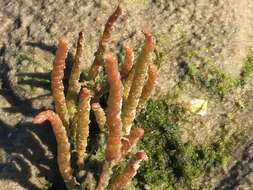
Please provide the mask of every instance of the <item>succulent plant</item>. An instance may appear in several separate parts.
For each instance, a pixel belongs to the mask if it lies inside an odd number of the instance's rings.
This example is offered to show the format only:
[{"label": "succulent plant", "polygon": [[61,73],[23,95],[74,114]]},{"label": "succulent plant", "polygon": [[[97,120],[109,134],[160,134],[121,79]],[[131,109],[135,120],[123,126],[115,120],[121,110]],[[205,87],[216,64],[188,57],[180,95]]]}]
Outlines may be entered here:
[{"label": "succulent plant", "polygon": [[[58,47],[53,65],[53,69],[51,77],[51,86],[55,108],[55,112],[50,110],[44,111],[38,114],[33,120],[33,124],[40,124],[46,120],[50,122],[57,141],[57,161],[60,172],[68,190],[79,189],[94,189],[98,190],[111,189],[113,190],[124,189],[135,175],[140,163],[148,158],[145,152],[142,150],[132,153],[132,149],[143,135],[145,131],[141,128],[137,128],[131,129],[137,112],[143,107],[150,97],[155,86],[157,75],[157,69],[155,65],[150,63],[150,56],[154,49],[154,39],[150,32],[144,32],[145,42],[135,64],[133,64],[133,60],[134,54],[132,49],[126,46],[124,48],[124,62],[119,70],[118,62],[114,54],[108,51],[108,45],[114,24],[122,13],[122,8],[118,6],[105,25],[104,31],[99,41],[98,49],[95,54],[95,59],[89,71],[86,82],[80,82],[81,66],[81,57],[83,50],[84,34],[80,31],[77,44],[77,48],[72,69],[69,80],[67,92],[65,97],[63,82],[65,63],[68,51],[68,45],[67,41],[63,36],[59,40]],[[98,147],[95,153],[91,151],[87,151],[88,141],[90,129],[90,112],[93,112],[99,129],[99,134],[97,140]],[[96,172],[86,170],[93,155],[100,151],[102,152],[103,160],[97,160],[101,166]],[[113,168],[126,160],[126,156],[130,153],[132,157],[123,171],[113,174]],[[101,71],[100,67],[104,67],[104,69],[107,80],[103,80],[98,83],[95,82]],[[104,95],[108,95],[106,109],[101,106],[99,101]],[[79,175],[82,171],[86,174],[81,177]]]}]

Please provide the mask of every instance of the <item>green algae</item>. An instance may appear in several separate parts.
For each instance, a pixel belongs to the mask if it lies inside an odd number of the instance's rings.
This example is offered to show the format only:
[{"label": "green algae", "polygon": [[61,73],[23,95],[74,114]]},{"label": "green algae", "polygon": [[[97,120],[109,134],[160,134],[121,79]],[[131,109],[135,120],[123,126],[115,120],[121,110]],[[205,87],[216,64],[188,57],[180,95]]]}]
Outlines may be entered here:
[{"label": "green algae", "polygon": [[190,142],[184,143],[178,138],[179,129],[182,124],[181,120],[186,120],[187,109],[175,101],[175,99],[167,96],[149,102],[144,112],[137,118],[135,126],[142,127],[145,131],[145,135],[138,144],[138,149],[144,149],[147,153],[149,157],[149,161],[143,164],[139,171],[135,182],[137,187],[141,189],[157,189],[155,188],[164,189],[190,189],[193,180],[207,173],[211,168],[222,164],[228,160],[229,152],[231,145],[229,142],[225,142],[222,137],[217,141],[211,144],[194,145]]},{"label": "green algae", "polygon": [[240,73],[240,77],[239,80],[241,85],[245,85],[247,82],[247,81],[251,79],[253,74],[253,51],[252,49],[246,58],[243,66]]},{"label": "green algae", "polygon": [[[185,74],[189,79],[189,81],[197,85],[201,88],[205,88],[211,95],[213,95],[217,96],[222,99],[229,93],[233,91],[234,89],[238,87],[242,87],[252,78],[253,72],[253,51],[250,51],[247,56],[245,60],[239,75],[240,76],[236,77],[224,72],[217,66],[213,64],[206,60],[202,60],[204,61],[199,65],[198,65],[194,63],[190,63],[186,64],[185,69]],[[193,57],[199,57],[198,53],[196,52],[195,52],[188,55],[188,58],[193,59]]]},{"label": "green algae", "polygon": [[238,84],[238,79],[233,77],[226,73],[221,71],[221,70],[214,66],[209,66],[205,68],[199,68],[197,67],[193,64],[189,64],[187,69],[187,74],[192,82],[200,86],[200,87],[204,87],[211,95],[216,95],[221,98],[225,98],[223,97],[228,93],[232,91]]}]

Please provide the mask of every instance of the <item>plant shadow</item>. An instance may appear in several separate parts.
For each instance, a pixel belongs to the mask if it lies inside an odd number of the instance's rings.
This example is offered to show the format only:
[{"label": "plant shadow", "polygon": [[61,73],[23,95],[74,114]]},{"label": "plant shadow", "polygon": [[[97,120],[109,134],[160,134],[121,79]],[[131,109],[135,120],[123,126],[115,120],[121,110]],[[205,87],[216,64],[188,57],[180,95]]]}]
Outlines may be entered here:
[{"label": "plant shadow", "polygon": [[253,156],[249,154],[252,152],[253,142],[251,142],[246,145],[242,153],[241,159],[237,161],[234,165],[229,171],[228,174],[229,174],[227,177],[220,181],[220,183],[213,189],[216,190],[221,190],[219,189],[228,190],[235,190],[243,179],[246,179],[246,176],[250,175],[253,171],[252,167],[249,166],[252,165],[253,161]]},{"label": "plant shadow", "polygon": [[[57,189],[65,189],[64,183],[59,172],[56,157],[56,141],[51,128],[49,124],[47,123],[41,126],[35,126],[29,121],[32,115],[34,116],[46,108],[34,108],[33,101],[50,96],[50,93],[34,97],[29,99],[19,94],[19,92],[15,88],[11,80],[13,80],[10,75],[11,67],[4,59],[5,52],[1,52],[2,60],[0,81],[2,82],[0,88],[0,96],[10,105],[6,108],[1,108],[0,111],[0,179],[14,181],[26,189],[38,190],[45,189],[44,186],[49,185],[46,189],[56,190]],[[41,88],[46,90],[50,90],[50,73],[28,73],[23,72],[15,75],[19,77],[29,77],[39,79],[37,80],[22,80],[17,84],[24,85],[28,85]],[[42,43],[30,43],[31,46],[37,47],[55,54],[56,46],[48,46]],[[15,123],[16,121],[7,122],[6,117],[1,117],[4,115],[13,115],[17,114],[21,115],[21,121],[13,125],[8,123]],[[74,57],[69,54],[68,56],[67,63],[71,63]],[[67,72],[68,68],[64,70]]]}]

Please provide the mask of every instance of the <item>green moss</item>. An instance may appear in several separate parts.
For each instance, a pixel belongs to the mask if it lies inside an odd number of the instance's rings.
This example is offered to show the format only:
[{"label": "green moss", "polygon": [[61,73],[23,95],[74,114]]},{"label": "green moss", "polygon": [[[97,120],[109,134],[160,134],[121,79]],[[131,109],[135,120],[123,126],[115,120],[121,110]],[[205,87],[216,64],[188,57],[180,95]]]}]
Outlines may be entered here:
[{"label": "green moss", "polygon": [[170,39],[168,34],[155,34],[156,45],[154,51],[154,55],[155,55],[153,63],[159,68],[167,61],[171,59],[170,56],[171,56],[167,49],[163,47],[166,45],[164,44],[168,44]]},{"label": "green moss", "polygon": [[200,68],[193,64],[189,64],[187,67],[187,74],[190,78],[191,81],[197,84],[201,87],[203,87],[207,89],[212,95],[217,95],[221,98],[224,98],[225,95],[238,85],[238,79],[235,78],[221,71],[221,70],[214,66],[207,66]]},{"label": "green moss", "polygon": [[227,159],[229,148],[229,143],[220,140],[210,145],[194,145],[190,143],[182,143],[178,136],[180,126],[186,115],[186,110],[182,105],[178,104],[172,99],[166,97],[151,101],[147,104],[146,112],[137,117],[136,126],[143,127],[145,131],[145,135],[139,143],[138,148],[146,151],[150,159],[141,167],[136,179],[137,186],[141,189],[154,189],[158,187],[161,189],[190,189],[193,180],[207,172],[210,168],[223,163],[223,161]]},{"label": "green moss", "polygon": [[251,79],[253,74],[253,50],[251,51],[250,51],[242,67],[239,77],[234,77],[224,72],[216,66],[206,59],[202,57],[201,58],[197,52],[192,52],[187,54],[187,57],[192,61],[195,57],[199,60],[201,60],[201,64],[197,65],[193,63],[188,63],[186,66],[186,74],[190,79],[190,81],[208,90],[209,93],[213,95],[217,95],[221,98],[223,98],[230,92],[235,88],[239,86],[244,86],[247,82],[247,81]]},{"label": "green moss", "polygon": [[253,51],[252,49],[246,58],[245,62],[243,66],[240,74],[240,78],[239,80],[241,85],[247,84],[246,83],[251,77],[252,79],[253,69]]},{"label": "green moss", "polygon": [[156,49],[154,50],[155,56],[154,64],[155,64],[159,69],[164,62],[165,60],[165,53],[162,51],[158,49]]}]

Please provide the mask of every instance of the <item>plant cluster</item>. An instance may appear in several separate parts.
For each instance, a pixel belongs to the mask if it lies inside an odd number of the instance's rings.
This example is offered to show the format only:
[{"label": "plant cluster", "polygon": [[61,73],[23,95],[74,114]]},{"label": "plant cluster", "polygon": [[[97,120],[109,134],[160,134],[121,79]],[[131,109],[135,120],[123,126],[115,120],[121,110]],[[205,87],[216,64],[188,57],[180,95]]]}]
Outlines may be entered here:
[{"label": "plant cluster", "polygon": [[[100,39],[93,63],[89,71],[86,81],[80,81],[81,67],[81,56],[83,52],[84,34],[80,31],[77,43],[77,48],[68,84],[67,92],[65,97],[63,81],[64,75],[65,62],[68,52],[68,45],[67,41],[63,36],[59,40],[58,47],[53,65],[53,70],[51,76],[51,87],[55,108],[55,112],[51,110],[44,111],[38,114],[33,120],[33,124],[40,124],[47,120],[50,122],[57,141],[57,163],[62,177],[68,190],[79,189],[92,189],[101,190],[108,189],[115,190],[124,189],[134,176],[135,176],[141,162],[148,158],[146,154],[143,150],[137,151],[132,151],[139,139],[144,133],[143,128],[137,128],[131,129],[136,115],[144,106],[150,97],[155,86],[157,75],[157,67],[149,62],[150,57],[154,49],[154,38],[149,32],[144,32],[145,40],[144,45],[134,65],[134,53],[132,49],[126,46],[124,48],[124,59],[121,69],[118,68],[118,61],[112,52],[108,51],[108,47],[113,26],[116,21],[122,13],[122,9],[119,5],[114,13],[110,16],[106,24]],[[92,127],[90,113],[94,114],[99,133],[96,139],[92,139],[93,137],[90,132]],[[132,157],[123,170],[116,172],[115,168],[120,167],[128,157],[129,152]],[[103,158],[95,160],[101,166],[94,172],[89,167],[97,157]],[[105,110],[101,102],[104,96],[107,100]],[[97,80],[101,73],[106,79]]]}]

